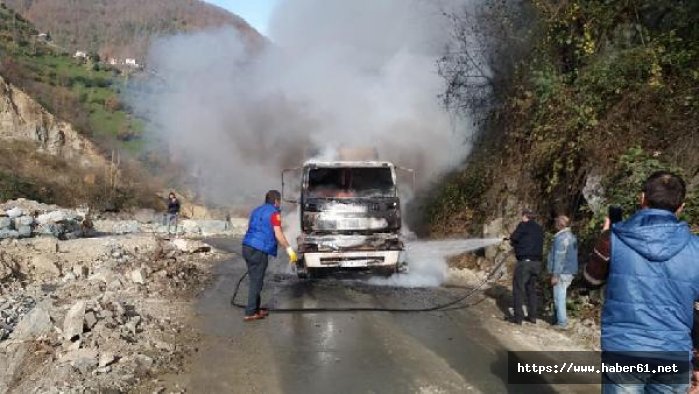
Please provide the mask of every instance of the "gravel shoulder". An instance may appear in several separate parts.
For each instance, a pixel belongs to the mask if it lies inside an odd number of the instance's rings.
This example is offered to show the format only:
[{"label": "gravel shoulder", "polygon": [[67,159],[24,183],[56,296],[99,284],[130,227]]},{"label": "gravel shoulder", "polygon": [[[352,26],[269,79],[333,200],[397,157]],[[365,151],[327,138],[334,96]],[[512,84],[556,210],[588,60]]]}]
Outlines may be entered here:
[{"label": "gravel shoulder", "polygon": [[158,391],[156,376],[179,371],[187,355],[196,348],[197,334],[191,323],[192,301],[210,282],[212,269],[216,261],[227,257],[227,253],[219,251],[200,241],[180,239],[173,242],[150,235],[122,235],[59,241],[52,237],[0,240],[0,366],[0,392],[111,392],[140,391],[139,387],[152,386]]}]

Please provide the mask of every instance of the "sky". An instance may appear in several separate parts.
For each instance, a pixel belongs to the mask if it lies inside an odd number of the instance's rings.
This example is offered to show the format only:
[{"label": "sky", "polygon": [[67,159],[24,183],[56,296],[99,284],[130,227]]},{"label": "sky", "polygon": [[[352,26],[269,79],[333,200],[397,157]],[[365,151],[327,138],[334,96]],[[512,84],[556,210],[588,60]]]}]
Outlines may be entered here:
[{"label": "sky", "polygon": [[205,0],[208,2],[228,10],[240,16],[262,34],[269,37],[269,32],[268,27],[270,16],[278,0]]}]

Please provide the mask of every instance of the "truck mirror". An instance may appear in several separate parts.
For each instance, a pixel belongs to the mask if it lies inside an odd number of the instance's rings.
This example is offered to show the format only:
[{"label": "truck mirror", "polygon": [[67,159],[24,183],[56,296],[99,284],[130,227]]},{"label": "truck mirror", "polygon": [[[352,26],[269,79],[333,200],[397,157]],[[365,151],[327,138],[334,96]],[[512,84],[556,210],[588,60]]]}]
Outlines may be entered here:
[{"label": "truck mirror", "polygon": [[296,167],[294,168],[284,169],[281,174],[282,188],[281,187],[282,199],[283,201],[288,203],[297,204],[300,202],[298,198],[291,198],[289,197],[285,187],[286,185],[285,178],[288,179],[293,172],[300,172],[302,169],[302,167]]},{"label": "truck mirror", "polygon": [[397,166],[396,165],[396,169],[407,173],[411,176],[412,188],[413,192],[415,190],[416,186],[416,174],[415,170],[408,168]]}]

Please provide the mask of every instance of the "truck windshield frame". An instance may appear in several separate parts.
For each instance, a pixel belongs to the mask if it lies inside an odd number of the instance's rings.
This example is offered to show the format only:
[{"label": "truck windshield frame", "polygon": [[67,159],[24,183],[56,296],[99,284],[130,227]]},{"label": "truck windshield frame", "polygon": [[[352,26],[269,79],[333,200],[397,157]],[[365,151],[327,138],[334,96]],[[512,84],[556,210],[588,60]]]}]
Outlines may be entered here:
[{"label": "truck windshield frame", "polygon": [[394,172],[392,168],[387,166],[380,167],[318,167],[312,168],[307,172],[306,187],[309,198],[362,198],[397,197],[397,191]]}]

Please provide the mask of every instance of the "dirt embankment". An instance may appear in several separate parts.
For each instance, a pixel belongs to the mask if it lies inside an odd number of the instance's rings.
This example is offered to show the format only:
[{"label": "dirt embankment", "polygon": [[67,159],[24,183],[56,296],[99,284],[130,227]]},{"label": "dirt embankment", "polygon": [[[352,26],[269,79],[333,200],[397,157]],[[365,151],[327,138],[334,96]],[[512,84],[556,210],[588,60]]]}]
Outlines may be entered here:
[{"label": "dirt embankment", "polygon": [[196,333],[188,327],[189,303],[209,280],[213,263],[225,255],[198,241],[180,239],[173,243],[150,235],[128,235],[61,241],[48,237],[0,241],[0,366],[0,392],[121,392],[145,385],[158,388],[154,377],[166,372],[175,372],[180,368],[185,355],[193,349]]},{"label": "dirt embankment", "polygon": [[[568,330],[564,331],[555,330],[551,323],[555,320],[552,299],[552,288],[547,284],[548,277],[542,277],[539,288],[540,296],[539,319],[537,324],[526,323],[522,326],[516,326],[506,321],[504,316],[512,316],[512,279],[514,262],[507,260],[500,268],[493,271],[492,259],[475,253],[469,253],[451,258],[448,262],[449,268],[446,286],[465,286],[469,288],[479,286],[483,281],[487,281],[487,285],[483,286],[483,294],[477,303],[484,302],[483,306],[476,310],[483,315],[483,321],[492,328],[493,335],[499,338],[508,349],[530,351],[600,350],[600,329],[597,311],[591,303],[589,295],[569,294],[569,298],[575,297],[584,298],[569,304],[568,317]],[[486,250],[486,255],[495,252]]]}]

